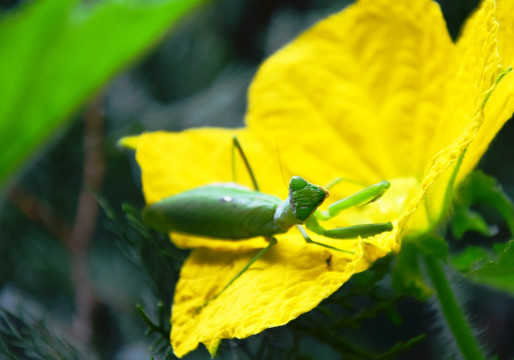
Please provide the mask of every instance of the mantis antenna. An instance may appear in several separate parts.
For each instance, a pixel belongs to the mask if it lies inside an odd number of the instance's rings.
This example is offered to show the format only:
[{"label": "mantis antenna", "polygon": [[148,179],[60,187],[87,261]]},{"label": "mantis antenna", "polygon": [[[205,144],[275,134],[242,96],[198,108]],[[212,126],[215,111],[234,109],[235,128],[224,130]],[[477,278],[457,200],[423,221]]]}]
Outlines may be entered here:
[{"label": "mantis antenna", "polygon": [[277,142],[275,140],[276,149],[278,157],[278,161],[281,174],[283,182],[286,188],[288,188],[287,182],[284,176],[284,173],[281,158],[280,153],[280,149]]}]

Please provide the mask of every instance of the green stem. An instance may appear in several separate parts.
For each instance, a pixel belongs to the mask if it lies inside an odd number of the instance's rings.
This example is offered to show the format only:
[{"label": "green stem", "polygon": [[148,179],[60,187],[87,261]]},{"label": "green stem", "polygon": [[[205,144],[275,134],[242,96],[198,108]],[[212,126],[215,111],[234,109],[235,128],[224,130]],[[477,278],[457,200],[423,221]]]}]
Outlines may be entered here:
[{"label": "green stem", "polygon": [[464,359],[469,360],[484,360],[485,358],[476,340],[473,336],[469,325],[464,314],[455,297],[449,283],[442,265],[439,259],[432,255],[427,255],[426,260],[426,267],[433,286],[434,287],[445,318]]}]

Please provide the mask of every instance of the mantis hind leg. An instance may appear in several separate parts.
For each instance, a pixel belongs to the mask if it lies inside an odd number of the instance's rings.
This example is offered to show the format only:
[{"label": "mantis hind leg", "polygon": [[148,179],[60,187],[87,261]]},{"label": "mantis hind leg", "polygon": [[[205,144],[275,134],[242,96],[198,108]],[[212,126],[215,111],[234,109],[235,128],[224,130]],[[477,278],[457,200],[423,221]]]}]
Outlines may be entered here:
[{"label": "mantis hind leg", "polygon": [[237,150],[243,161],[252,181],[255,191],[260,191],[254,173],[244,152],[241,145],[238,140],[236,136],[233,137],[232,158],[232,167],[233,177],[234,183],[236,180],[236,176],[235,155],[235,151]]},{"label": "mantis hind leg", "polygon": [[264,248],[259,251],[245,266],[214,296],[197,309],[197,313],[211,302],[217,298],[228,288],[242,275],[258,260],[263,256],[275,245],[276,245],[277,241],[274,237],[268,238],[268,245]]}]

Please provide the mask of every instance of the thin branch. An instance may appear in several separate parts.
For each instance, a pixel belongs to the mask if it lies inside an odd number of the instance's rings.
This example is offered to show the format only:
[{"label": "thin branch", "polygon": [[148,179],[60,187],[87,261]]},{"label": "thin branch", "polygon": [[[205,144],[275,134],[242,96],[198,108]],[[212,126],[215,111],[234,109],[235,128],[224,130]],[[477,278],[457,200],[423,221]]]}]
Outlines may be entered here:
[{"label": "thin branch", "polygon": [[27,191],[21,184],[17,184],[10,188],[8,195],[10,201],[15,206],[26,216],[30,219],[44,227],[52,234],[60,240],[67,246],[69,246],[69,239],[71,232],[71,228],[69,224],[57,214],[53,210],[49,205],[43,202],[36,196]]},{"label": "thin branch", "polygon": [[98,202],[90,195],[89,191],[99,192],[105,174],[105,160],[103,151],[104,129],[104,118],[101,99],[95,99],[84,115],[85,123],[84,144],[85,158],[82,188],[79,197],[75,221],[70,237],[70,259],[71,273],[75,294],[75,317],[73,325],[74,332],[83,343],[90,343],[92,336],[92,327],[93,309],[96,301],[91,284],[89,272],[88,255],[89,247],[95,231],[99,208]]}]

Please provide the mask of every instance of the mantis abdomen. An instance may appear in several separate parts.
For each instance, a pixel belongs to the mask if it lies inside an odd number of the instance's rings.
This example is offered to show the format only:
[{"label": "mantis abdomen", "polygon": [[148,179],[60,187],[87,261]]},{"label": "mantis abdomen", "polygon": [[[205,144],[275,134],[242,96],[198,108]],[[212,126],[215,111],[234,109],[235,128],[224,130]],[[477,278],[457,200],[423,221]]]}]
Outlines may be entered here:
[{"label": "mantis abdomen", "polygon": [[232,240],[241,240],[260,236],[269,237],[278,233],[286,232],[274,223],[274,215],[277,207],[282,201],[275,196],[249,190],[239,187],[209,185],[197,188],[168,197],[145,208],[143,212],[143,218],[146,224],[160,231],[183,233],[213,238]]}]

